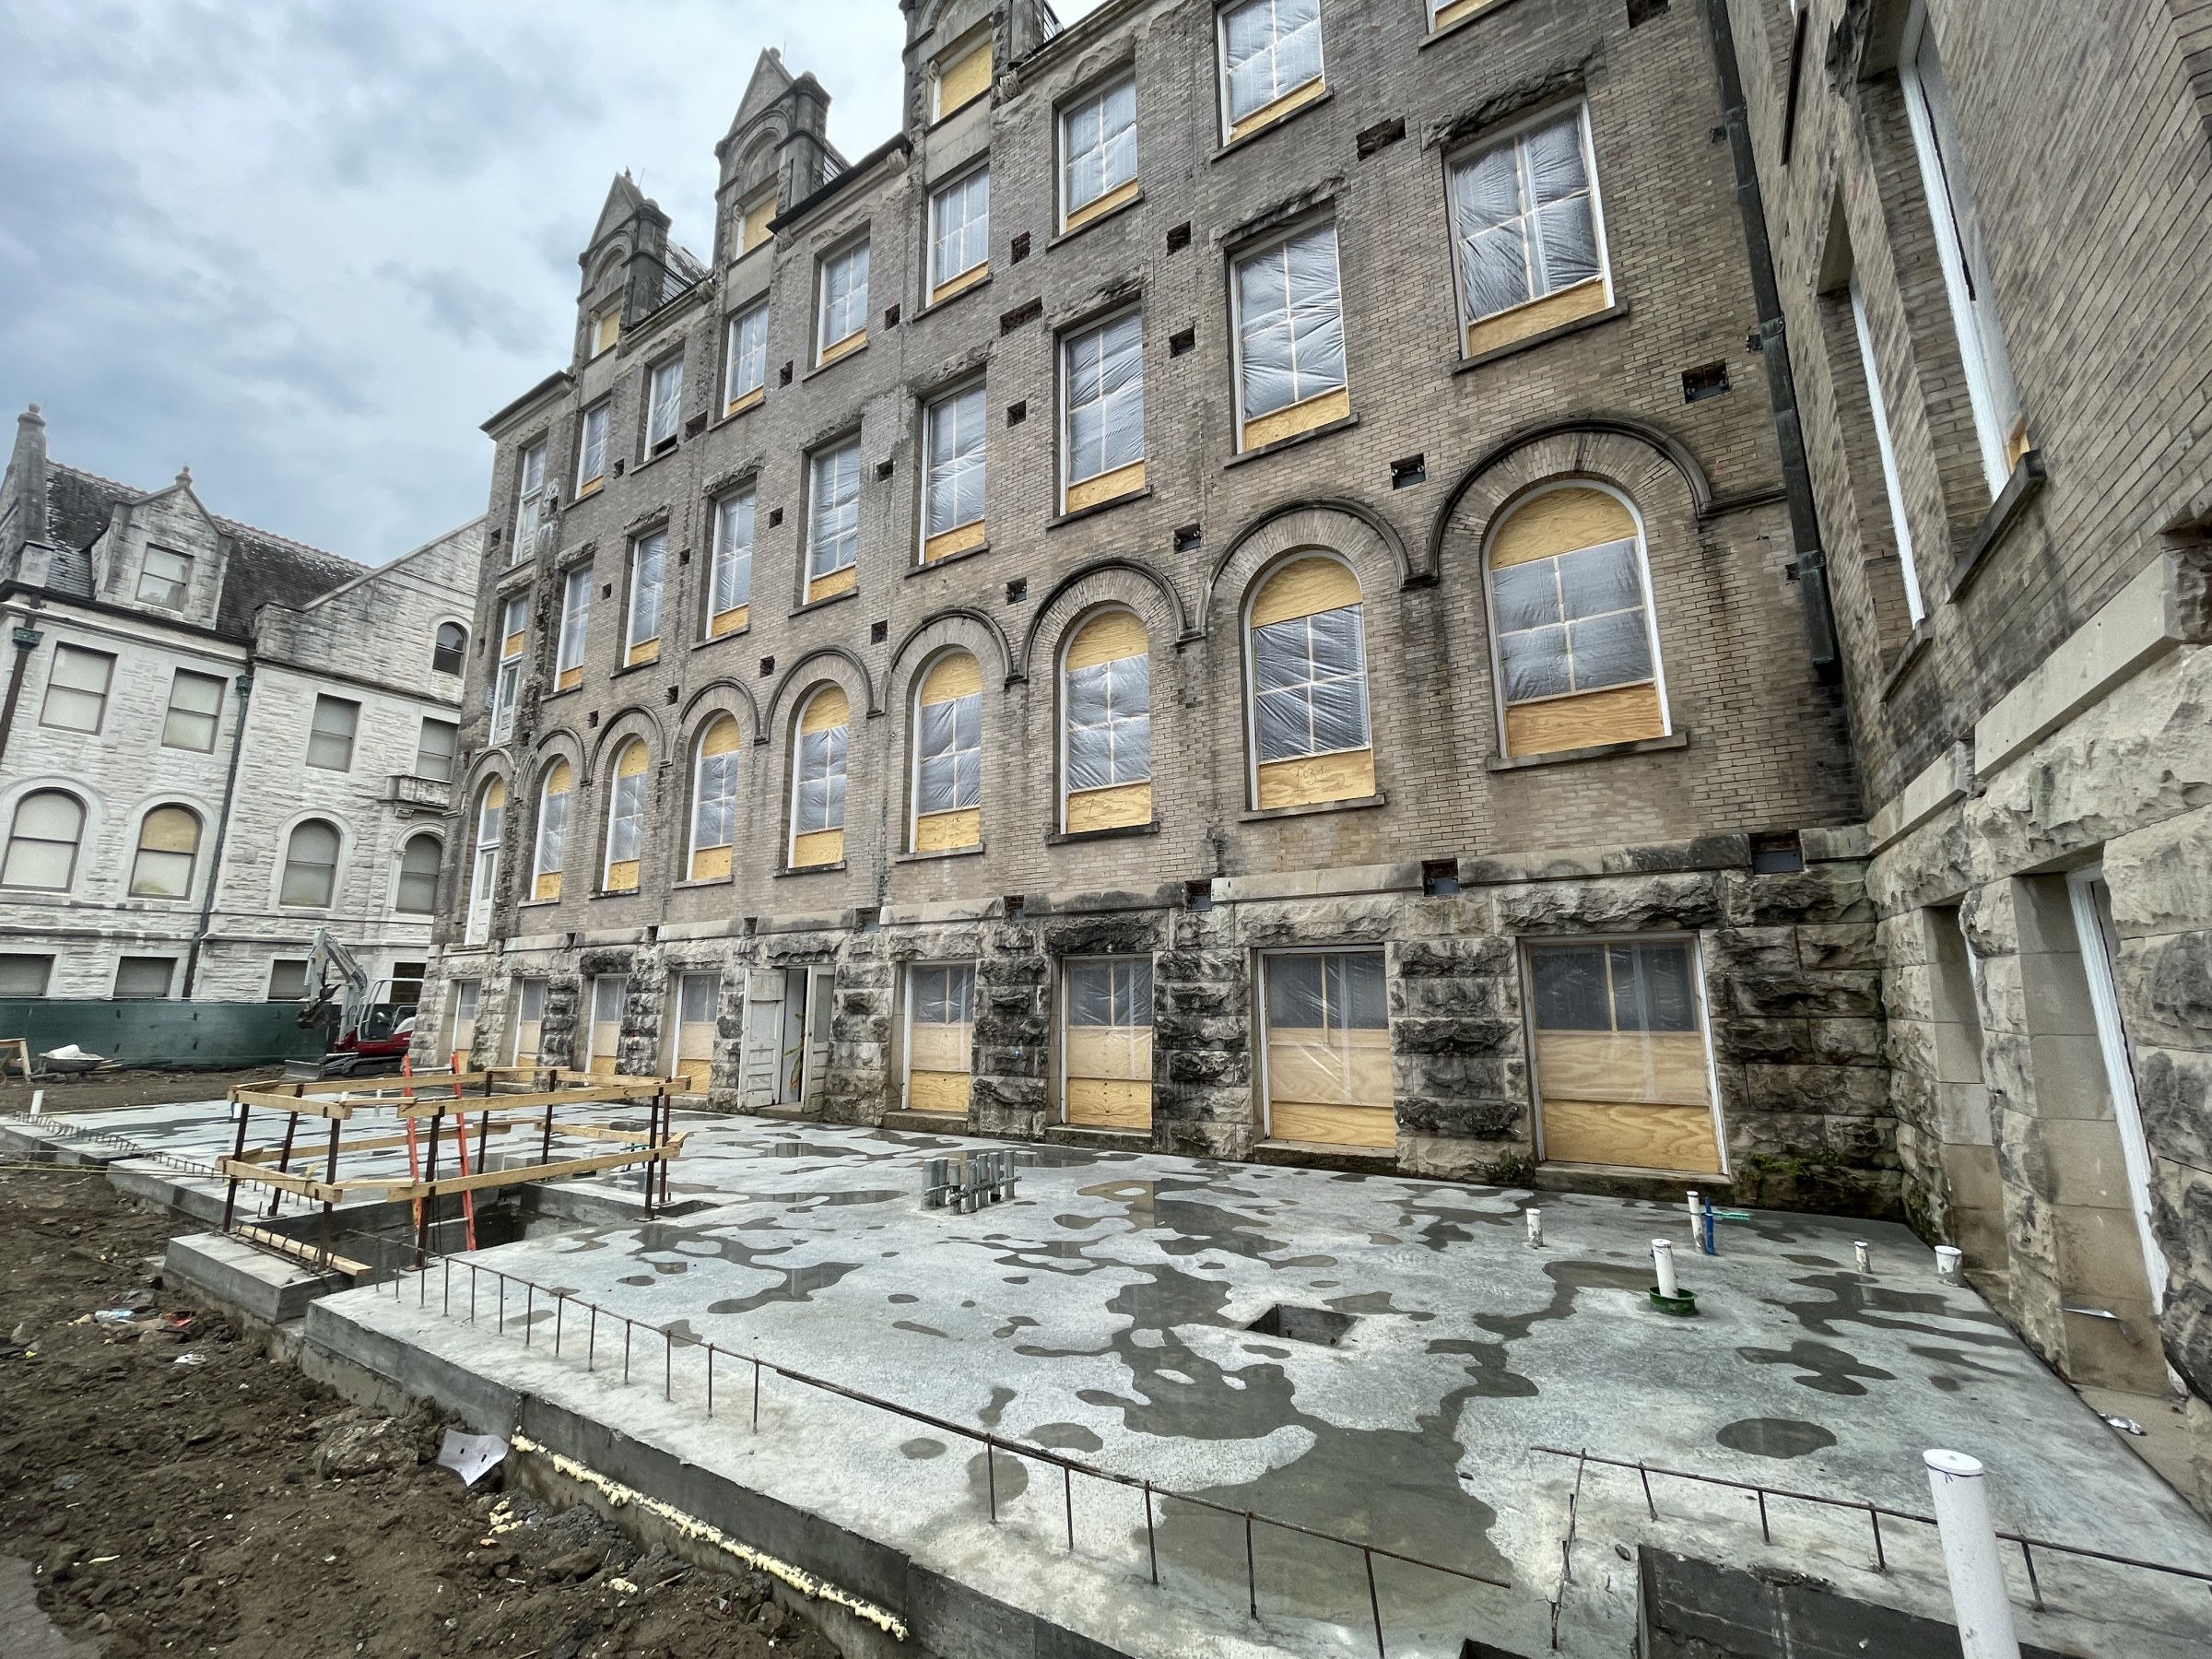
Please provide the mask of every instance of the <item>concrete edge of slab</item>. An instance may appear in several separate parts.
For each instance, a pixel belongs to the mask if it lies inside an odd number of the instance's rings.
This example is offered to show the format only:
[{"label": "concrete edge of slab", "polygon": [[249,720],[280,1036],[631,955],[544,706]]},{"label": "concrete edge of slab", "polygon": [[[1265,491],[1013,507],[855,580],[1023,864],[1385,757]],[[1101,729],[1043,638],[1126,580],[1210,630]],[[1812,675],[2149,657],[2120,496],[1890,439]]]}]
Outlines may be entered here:
[{"label": "concrete edge of slab", "polygon": [[322,1271],[267,1253],[241,1240],[218,1232],[172,1236],[166,1250],[164,1272],[255,1323],[276,1325],[303,1317],[313,1300],[351,1285],[345,1275]]},{"label": "concrete edge of slab", "polygon": [[[492,1382],[475,1371],[363,1324],[322,1300],[307,1308],[301,1369],[351,1398],[389,1406],[420,1397],[459,1413],[474,1430],[528,1441],[533,1449],[515,1465],[518,1476],[550,1498],[587,1500],[618,1517],[621,1525],[703,1566],[728,1571],[730,1554],[700,1535],[709,1529],[893,1617],[907,1630],[904,1641],[824,1597],[793,1598],[853,1659],[947,1655],[950,1659],[1129,1659],[1122,1651],[921,1567],[904,1553],[812,1512],[784,1502],[542,1397]],[[701,1526],[655,1513],[662,1506]],[[563,1461],[589,1473],[588,1477],[562,1470]],[[653,1500],[650,1506],[630,1501],[629,1493]]]}]

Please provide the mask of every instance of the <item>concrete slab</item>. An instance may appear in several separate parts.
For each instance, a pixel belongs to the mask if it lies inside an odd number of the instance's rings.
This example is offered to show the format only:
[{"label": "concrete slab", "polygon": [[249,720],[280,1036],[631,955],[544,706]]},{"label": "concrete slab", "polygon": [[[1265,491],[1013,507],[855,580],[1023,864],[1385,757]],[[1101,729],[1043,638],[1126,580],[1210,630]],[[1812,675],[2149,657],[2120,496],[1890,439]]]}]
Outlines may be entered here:
[{"label": "concrete slab", "polygon": [[255,1321],[271,1325],[302,1317],[312,1300],[347,1288],[349,1282],[343,1275],[317,1272],[218,1232],[178,1236],[170,1240],[164,1262],[164,1273]]}]

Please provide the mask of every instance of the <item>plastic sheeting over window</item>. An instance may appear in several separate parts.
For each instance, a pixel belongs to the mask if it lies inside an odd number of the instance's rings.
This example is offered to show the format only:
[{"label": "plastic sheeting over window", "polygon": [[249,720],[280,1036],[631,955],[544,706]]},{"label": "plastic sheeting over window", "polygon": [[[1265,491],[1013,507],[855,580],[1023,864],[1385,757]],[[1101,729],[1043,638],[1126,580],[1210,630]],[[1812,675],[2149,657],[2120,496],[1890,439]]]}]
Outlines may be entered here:
[{"label": "plastic sheeting over window", "polygon": [[1535,1026],[1535,1050],[1545,1157],[1567,1161],[1688,1171],[1714,1171],[1722,1167],[1713,1119],[1708,1056],[1700,1018],[1695,947],[1689,939],[1581,942],[1532,946],[1528,952]]},{"label": "plastic sheeting over window", "polygon": [[1143,419],[1142,314],[1134,312],[1068,338],[1065,347],[1067,482],[1074,483],[1100,476],[1144,457]]},{"label": "plastic sheeting over window", "polygon": [[1067,788],[1073,792],[1146,782],[1151,777],[1148,655],[1138,654],[1068,670],[1065,678],[1067,722]]},{"label": "plastic sheeting over window", "polygon": [[1261,762],[1365,747],[1369,735],[1361,607],[1354,605],[1252,629],[1256,744]]},{"label": "plastic sheeting over window", "polygon": [[865,241],[825,262],[821,280],[821,321],[819,347],[828,348],[865,329],[868,305],[869,247]]},{"label": "plastic sheeting over window", "polygon": [[1380,950],[1284,955],[1267,959],[1266,1010],[1270,1028],[1330,1030],[1382,1030],[1388,1028],[1383,957]]},{"label": "plastic sheeting over window", "polygon": [[1554,557],[1494,568],[1492,577],[1506,701],[1510,703],[1568,695],[1653,678],[1650,634],[1636,541],[1624,539]]},{"label": "plastic sheeting over window", "polygon": [[1698,1028],[1694,959],[1687,940],[1535,947],[1531,952],[1537,1028],[1543,1030],[1692,1031]]},{"label": "plastic sheeting over window", "polygon": [[1071,215],[1137,177],[1137,160],[1135,86],[1133,78],[1125,78],[1067,110],[1064,117],[1064,212]]},{"label": "plastic sheeting over window", "polygon": [[1222,22],[1224,61],[1230,124],[1240,122],[1323,74],[1319,0],[1251,0],[1226,12]]},{"label": "plastic sheeting over window", "polygon": [[984,518],[986,408],[985,388],[979,383],[928,407],[927,457],[924,493],[924,535],[933,536]]},{"label": "plastic sheeting over window", "polygon": [[684,360],[679,357],[658,365],[652,371],[649,389],[648,445],[654,446],[676,438],[680,421]]},{"label": "plastic sheeting over window", "polygon": [[541,796],[535,855],[535,876],[558,876],[564,869],[566,835],[571,806],[571,773],[567,761],[557,761],[546,779]]},{"label": "plastic sheeting over window", "polygon": [[981,798],[980,693],[970,693],[944,701],[921,704],[917,710],[919,732],[916,792],[918,816],[979,806]]},{"label": "plastic sheeting over window", "polygon": [[570,571],[564,585],[560,629],[557,655],[557,672],[563,674],[581,669],[586,640],[592,589],[592,572],[587,566]]},{"label": "plastic sheeting over window", "polygon": [[665,530],[641,538],[633,547],[627,643],[631,649],[659,637],[667,542]]},{"label": "plastic sheeting over window", "polygon": [[1347,384],[1335,236],[1333,224],[1319,227],[1239,263],[1236,268],[1242,416],[1247,422]]},{"label": "plastic sheeting over window", "polygon": [[695,794],[692,841],[693,851],[734,844],[737,801],[738,754],[734,748],[715,753],[703,753],[699,760]]},{"label": "plastic sheeting over window", "polygon": [[857,440],[816,455],[811,469],[811,508],[807,570],[810,577],[817,577],[854,564],[857,559],[861,456]]},{"label": "plastic sheeting over window", "polygon": [[732,319],[729,327],[725,405],[732,405],[765,385],[768,308],[761,304]]},{"label": "plastic sheeting over window", "polygon": [[988,256],[989,221],[989,170],[981,169],[938,192],[931,200],[931,282],[933,289],[985,263]]},{"label": "plastic sheeting over window", "polygon": [[918,1025],[967,1025],[972,1022],[973,978],[972,964],[917,966],[911,971],[911,1006],[912,1021]]},{"label": "plastic sheeting over window", "polygon": [[749,489],[722,499],[716,503],[713,555],[709,611],[711,618],[748,603],[755,524],[755,494]]},{"label": "plastic sheeting over window", "polygon": [[610,414],[610,403],[603,401],[585,412],[582,420],[579,450],[578,489],[603,477],[606,469],[606,445]]},{"label": "plastic sheeting over window", "polygon": [[610,865],[633,862],[641,856],[644,827],[647,777],[643,770],[615,778],[611,794],[607,859]]},{"label": "plastic sheeting over window", "polygon": [[1265,962],[1265,1053],[1269,1135],[1277,1138],[1366,1147],[1389,1147],[1395,1133],[1383,956],[1379,950],[1272,955]]},{"label": "plastic sheeting over window", "polygon": [[1465,320],[1473,322],[1598,276],[1602,272],[1583,112],[1579,107],[1563,117],[1528,131],[1454,168],[1453,194]]},{"label": "plastic sheeting over window", "polygon": [[1082,959],[1067,964],[1067,1019],[1071,1027],[1122,1028],[1149,1028],[1153,1022],[1152,963],[1147,958]]},{"label": "plastic sheeting over window", "polygon": [[847,754],[847,726],[841,724],[819,731],[800,734],[794,807],[794,834],[804,834],[843,828]]}]

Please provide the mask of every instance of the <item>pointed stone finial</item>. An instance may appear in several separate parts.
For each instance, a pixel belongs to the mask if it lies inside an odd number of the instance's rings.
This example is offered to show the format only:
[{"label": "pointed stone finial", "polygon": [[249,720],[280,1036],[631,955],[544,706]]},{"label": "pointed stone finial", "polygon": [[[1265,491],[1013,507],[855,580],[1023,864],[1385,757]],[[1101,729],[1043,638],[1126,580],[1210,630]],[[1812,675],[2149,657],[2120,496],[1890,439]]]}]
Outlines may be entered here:
[{"label": "pointed stone finial", "polygon": [[178,486],[189,488],[193,482],[189,465],[181,466],[175,481]]}]

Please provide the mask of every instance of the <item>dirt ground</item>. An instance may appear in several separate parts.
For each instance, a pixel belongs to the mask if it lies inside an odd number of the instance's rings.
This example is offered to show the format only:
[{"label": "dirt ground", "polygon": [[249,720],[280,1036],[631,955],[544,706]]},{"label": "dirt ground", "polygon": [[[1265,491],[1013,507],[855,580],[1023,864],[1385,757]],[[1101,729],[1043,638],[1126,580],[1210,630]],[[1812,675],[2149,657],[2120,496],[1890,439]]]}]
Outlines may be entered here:
[{"label": "dirt ground", "polygon": [[472,1491],[432,1460],[448,1426],[424,1407],[406,1418],[378,1418],[347,1406],[161,1281],[159,1256],[181,1221],[127,1200],[94,1171],[0,1167],[0,1554],[34,1563],[39,1604],[71,1639],[99,1641],[101,1659],[204,1652],[252,1659],[330,1655],[408,1659],[483,1652],[512,1659],[836,1659],[836,1648],[766,1595],[764,1577],[709,1573],[634,1544],[586,1507],[556,1513],[522,1492],[502,1492],[497,1467]]},{"label": "dirt ground", "polygon": [[123,1068],[70,1077],[40,1077],[27,1084],[13,1069],[0,1085],[0,1112],[27,1113],[33,1090],[43,1090],[46,1112],[74,1112],[114,1107],[222,1099],[232,1086],[280,1077],[284,1069],[280,1065],[251,1069],[226,1071]]}]

